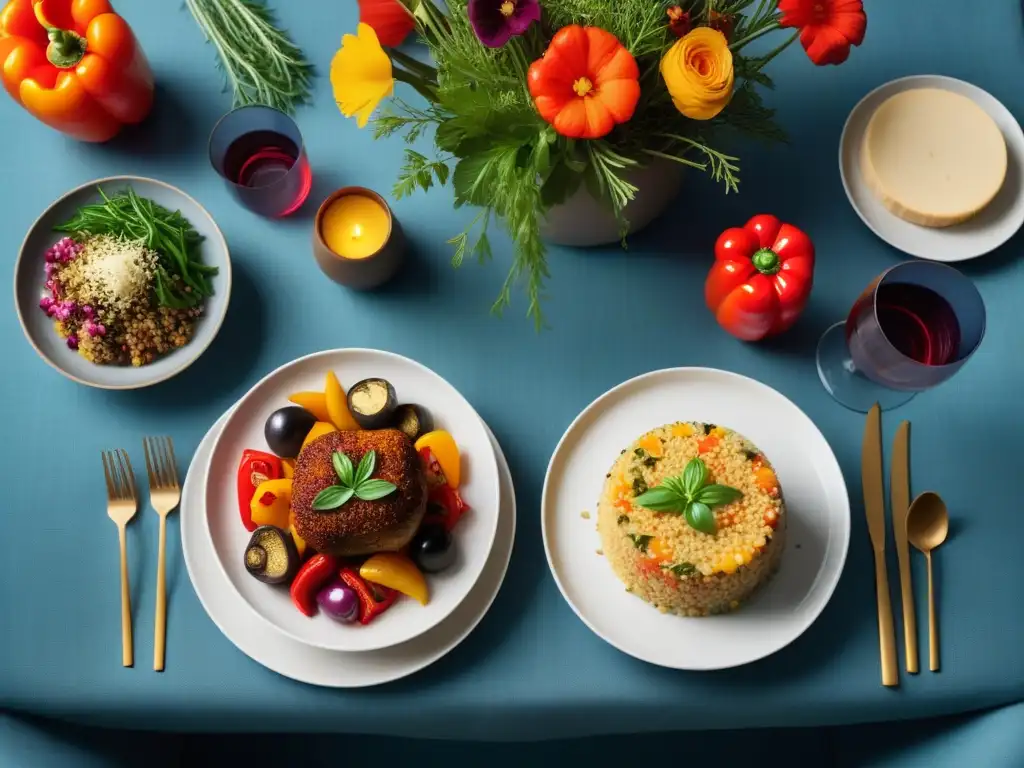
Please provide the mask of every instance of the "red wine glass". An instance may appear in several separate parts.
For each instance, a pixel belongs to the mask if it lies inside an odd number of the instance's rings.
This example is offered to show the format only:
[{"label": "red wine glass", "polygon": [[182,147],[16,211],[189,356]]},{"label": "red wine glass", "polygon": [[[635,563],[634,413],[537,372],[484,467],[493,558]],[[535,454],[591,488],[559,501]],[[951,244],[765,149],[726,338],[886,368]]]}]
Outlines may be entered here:
[{"label": "red wine glass", "polygon": [[820,378],[827,391],[841,404],[855,411],[866,412],[877,402],[883,409],[895,408],[911,399],[915,394],[935,386],[954,375],[978,348],[985,333],[986,314],[982,297],[971,280],[951,266],[931,261],[912,261],[896,265],[878,276],[857,299],[846,320],[830,327],[820,339],[817,351],[817,367]]},{"label": "red wine glass", "polygon": [[214,128],[209,141],[210,160],[214,168],[225,180],[232,193],[244,206],[261,215],[271,217],[283,217],[295,212],[307,198],[312,184],[311,170],[298,127],[289,116],[275,109],[260,105],[246,105],[223,115]]}]

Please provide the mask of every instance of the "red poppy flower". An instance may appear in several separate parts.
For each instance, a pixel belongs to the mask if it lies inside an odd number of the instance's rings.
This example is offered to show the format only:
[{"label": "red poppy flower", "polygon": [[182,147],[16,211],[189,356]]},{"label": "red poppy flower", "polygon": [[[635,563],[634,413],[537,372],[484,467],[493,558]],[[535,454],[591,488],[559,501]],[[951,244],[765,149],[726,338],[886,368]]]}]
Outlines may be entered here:
[{"label": "red poppy flower", "polygon": [[370,26],[376,34],[380,44],[385,47],[396,47],[402,43],[407,36],[415,27],[415,22],[412,16],[398,0],[358,0],[360,15],[360,23],[364,23]]},{"label": "red poppy flower", "polygon": [[848,58],[851,46],[858,46],[863,42],[867,22],[862,0],[779,0],[778,9],[781,14],[780,26],[800,29],[800,42],[811,60],[815,65],[840,64]]}]

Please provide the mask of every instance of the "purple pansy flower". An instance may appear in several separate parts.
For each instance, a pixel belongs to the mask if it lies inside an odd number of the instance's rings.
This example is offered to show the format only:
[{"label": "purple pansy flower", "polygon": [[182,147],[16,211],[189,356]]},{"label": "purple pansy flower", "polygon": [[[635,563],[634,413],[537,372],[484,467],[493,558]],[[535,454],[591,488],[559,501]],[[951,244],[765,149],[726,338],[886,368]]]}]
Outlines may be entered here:
[{"label": "purple pansy flower", "polygon": [[541,14],[539,0],[468,0],[468,16],[476,34],[484,45],[493,48],[499,48],[506,44],[511,37],[524,34],[531,24],[540,20]]}]

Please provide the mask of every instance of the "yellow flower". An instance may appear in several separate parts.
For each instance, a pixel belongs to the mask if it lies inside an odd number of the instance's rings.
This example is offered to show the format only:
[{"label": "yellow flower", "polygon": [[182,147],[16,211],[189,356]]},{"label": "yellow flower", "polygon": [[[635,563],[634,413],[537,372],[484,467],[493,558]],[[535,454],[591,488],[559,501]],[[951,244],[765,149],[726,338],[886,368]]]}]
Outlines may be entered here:
[{"label": "yellow flower", "polygon": [[335,99],[341,112],[347,117],[357,116],[358,127],[363,128],[381,101],[393,93],[394,80],[390,58],[383,50],[372,27],[360,22],[356,35],[347,34],[343,36],[341,47],[332,60],[330,70],[330,78]]},{"label": "yellow flower", "polygon": [[708,27],[697,27],[680,39],[666,52],[661,62],[661,72],[676,108],[687,117],[698,120],[708,120],[719,114],[731,99],[734,83],[733,58],[726,39],[722,33]]}]

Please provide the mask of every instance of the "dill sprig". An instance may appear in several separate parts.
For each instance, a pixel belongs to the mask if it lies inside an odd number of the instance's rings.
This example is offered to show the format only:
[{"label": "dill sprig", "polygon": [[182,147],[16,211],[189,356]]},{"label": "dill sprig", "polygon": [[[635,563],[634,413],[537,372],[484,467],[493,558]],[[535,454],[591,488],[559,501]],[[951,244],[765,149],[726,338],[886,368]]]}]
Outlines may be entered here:
[{"label": "dill sprig", "polygon": [[229,86],[233,93],[233,105],[262,104],[292,114],[298,106],[309,101],[313,68],[305,59],[302,52],[283,31],[276,27],[271,13],[261,0],[185,0],[186,5],[208,40],[216,49]]}]

